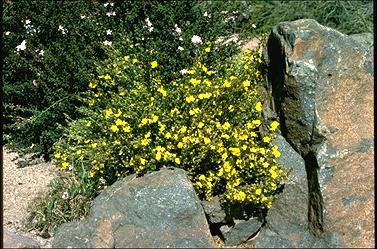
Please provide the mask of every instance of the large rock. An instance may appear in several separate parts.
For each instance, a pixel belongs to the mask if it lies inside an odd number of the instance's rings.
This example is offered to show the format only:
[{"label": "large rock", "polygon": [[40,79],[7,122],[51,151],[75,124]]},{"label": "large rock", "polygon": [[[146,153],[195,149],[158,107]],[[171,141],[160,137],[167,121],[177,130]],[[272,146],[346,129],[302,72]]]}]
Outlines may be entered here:
[{"label": "large rock", "polygon": [[69,223],[61,226],[55,236],[52,244],[54,248],[67,246],[84,248],[93,247],[130,248],[191,247],[209,248],[214,247],[213,242],[201,204],[195,193],[192,185],[182,169],[168,168],[139,177],[132,175],[127,177],[109,187],[94,200],[88,219],[82,222]]},{"label": "large rock", "polygon": [[289,177],[286,181],[283,189],[274,202],[272,208],[268,210],[265,224],[261,229],[259,236],[250,243],[256,248],[295,248],[328,247],[326,243],[322,240],[318,241],[314,236],[309,233],[308,226],[308,191],[307,178],[305,168],[305,163],[303,159],[280,134],[274,142],[278,146],[281,153],[278,162],[282,163],[287,169],[291,169]]},{"label": "large rock", "polygon": [[269,74],[276,111],[279,115],[283,135],[292,146],[304,158],[308,184],[308,226],[311,234],[316,235],[317,241],[324,240],[331,246],[344,247],[374,247],[374,166],[373,99],[373,48],[368,43],[368,35],[348,36],[319,24],[312,19],[279,23],[273,30],[268,41],[268,50],[270,65]]},{"label": "large rock", "polygon": [[230,226],[225,225],[221,227],[220,228],[221,231],[224,239],[224,244],[228,246],[236,246],[241,244],[246,241],[251,237],[256,235],[259,231],[262,225],[262,222],[256,217],[251,217],[251,218],[244,220],[235,219],[234,221],[234,225]]},{"label": "large rock", "polygon": [[3,230],[3,248],[40,248],[40,244],[36,241],[31,238],[24,236],[22,236],[7,230]]}]

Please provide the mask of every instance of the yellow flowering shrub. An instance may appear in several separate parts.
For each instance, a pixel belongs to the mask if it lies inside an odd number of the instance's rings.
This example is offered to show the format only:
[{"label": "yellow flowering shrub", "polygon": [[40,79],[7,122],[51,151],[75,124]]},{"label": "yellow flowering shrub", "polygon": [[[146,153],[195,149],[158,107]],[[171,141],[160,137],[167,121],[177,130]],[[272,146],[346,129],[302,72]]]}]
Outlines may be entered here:
[{"label": "yellow flowering shrub", "polygon": [[85,171],[103,187],[111,184],[119,178],[135,173],[141,175],[149,171],[154,171],[163,167],[174,166],[186,170],[199,196],[207,200],[218,194],[230,202],[250,203],[261,208],[270,208],[278,185],[288,176],[285,168],[276,161],[280,154],[277,146],[272,144],[279,125],[277,121],[268,122],[263,118],[262,111],[263,102],[259,97],[255,87],[262,79],[261,73],[258,69],[262,61],[262,51],[244,51],[220,68],[212,68],[212,64],[205,64],[212,48],[208,45],[198,56],[192,67],[187,69],[187,73],[169,82],[161,82],[158,76],[159,64],[157,59],[153,61],[145,61],[137,54],[116,55],[114,59],[98,67],[98,75],[88,83],[90,87],[84,98],[89,106],[83,110],[87,117],[72,122],[63,138],[54,145],[55,157],[62,170],[69,168],[75,172]]}]

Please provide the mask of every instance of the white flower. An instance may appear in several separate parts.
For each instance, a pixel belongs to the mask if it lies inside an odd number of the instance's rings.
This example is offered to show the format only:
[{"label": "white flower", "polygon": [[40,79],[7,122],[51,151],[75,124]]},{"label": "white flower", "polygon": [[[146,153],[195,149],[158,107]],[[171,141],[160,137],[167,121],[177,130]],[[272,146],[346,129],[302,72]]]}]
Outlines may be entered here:
[{"label": "white flower", "polygon": [[43,56],[45,52],[44,50],[40,50],[38,49],[34,51],[37,53],[39,53],[37,54]]},{"label": "white flower", "polygon": [[147,26],[143,26],[146,27],[147,27],[149,32],[152,32],[153,30],[153,26],[149,19],[149,18],[148,16],[145,20]]},{"label": "white flower", "polygon": [[231,16],[227,18],[226,17],[224,21],[227,22],[230,20],[235,21],[235,17],[233,16]]},{"label": "white flower", "polygon": [[200,37],[196,35],[194,35],[191,40],[193,44],[201,44],[202,42],[201,37]]},{"label": "white flower", "polygon": [[112,44],[112,42],[110,41],[105,40],[103,43],[105,45],[111,46]]},{"label": "white flower", "polygon": [[104,7],[107,7],[109,4],[110,3],[104,3]]},{"label": "white flower", "polygon": [[206,11],[203,15],[205,17],[211,18],[211,15],[207,13],[209,12]]},{"label": "white flower", "polygon": [[82,19],[85,19],[87,17],[84,15],[80,15],[81,20]]},{"label": "white flower", "polygon": [[16,51],[18,52],[22,50],[25,50],[26,48],[26,40],[23,40],[21,44],[16,47]]},{"label": "white flower", "polygon": [[72,165],[70,165],[68,169],[71,170],[73,170],[74,166]]},{"label": "white flower", "polygon": [[69,195],[68,196],[68,192],[63,192],[61,197],[63,197],[61,198],[65,200],[68,199]]},{"label": "white flower", "polygon": [[146,23],[148,27],[152,26],[152,22],[151,24],[150,20],[148,16],[145,20]]},{"label": "white flower", "polygon": [[66,31],[62,25],[59,25],[59,26],[58,30],[62,32],[62,34],[66,34]]},{"label": "white flower", "polygon": [[181,30],[177,25],[176,23],[174,27],[175,27],[175,32],[179,34],[182,32]]},{"label": "white flower", "polygon": [[116,14],[113,10],[112,12],[107,12],[106,14],[108,17],[113,16],[117,15]]},{"label": "white flower", "polygon": [[114,6],[114,3],[112,2],[111,1],[110,6]]},{"label": "white flower", "polygon": [[254,24],[251,25],[253,26],[251,27],[256,28],[256,25]]},{"label": "white flower", "polygon": [[31,23],[31,21],[27,19],[26,21],[25,19],[25,25],[27,25]]},{"label": "white flower", "polygon": [[12,32],[7,31],[8,32],[5,32],[6,37],[7,36]]},{"label": "white flower", "polygon": [[188,72],[187,69],[183,69],[179,71],[181,72],[180,73],[183,75],[187,73]]},{"label": "white flower", "polygon": [[99,180],[102,184],[106,184],[106,180],[102,177],[101,176]]},{"label": "white flower", "polygon": [[112,30],[108,29],[107,28],[106,33],[107,35],[111,35],[112,34]]},{"label": "white flower", "polygon": [[178,50],[183,51],[184,49],[184,48],[180,46],[179,45]]},{"label": "white flower", "polygon": [[183,41],[183,38],[181,37],[178,38],[180,39],[178,40]]}]

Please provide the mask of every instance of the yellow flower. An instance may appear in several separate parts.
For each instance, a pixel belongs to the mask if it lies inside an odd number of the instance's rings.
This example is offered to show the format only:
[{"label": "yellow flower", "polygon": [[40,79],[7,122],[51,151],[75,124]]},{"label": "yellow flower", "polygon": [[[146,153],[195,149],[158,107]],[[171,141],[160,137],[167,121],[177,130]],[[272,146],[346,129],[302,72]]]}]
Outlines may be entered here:
[{"label": "yellow flower", "polygon": [[272,145],[271,151],[272,149],[272,153],[276,158],[280,157],[281,154],[280,153],[278,150],[278,148],[275,144],[273,147]]},{"label": "yellow flower", "polygon": [[101,143],[103,146],[107,145],[106,141],[102,141]]},{"label": "yellow flower", "polygon": [[123,125],[124,121],[118,118],[115,123],[117,126]]},{"label": "yellow flower", "polygon": [[198,124],[198,128],[202,128],[204,125],[204,123],[200,122]]},{"label": "yellow flower", "polygon": [[184,143],[188,143],[187,142],[189,139],[190,138],[186,136],[182,138],[182,142]]},{"label": "yellow flower", "polygon": [[63,170],[64,169],[68,167],[69,165],[69,163],[67,162],[63,162],[62,165]]},{"label": "yellow flower", "polygon": [[195,73],[195,69],[192,69],[186,72],[189,74],[194,74]]},{"label": "yellow flower", "polygon": [[146,164],[146,160],[142,158],[140,158],[140,162],[143,166],[144,165]]},{"label": "yellow flower", "polygon": [[167,96],[167,93],[163,87],[162,86],[158,88],[157,91],[161,93],[164,97]]},{"label": "yellow flower", "polygon": [[231,86],[231,82],[227,80],[225,80],[223,86],[226,87],[230,87]]},{"label": "yellow flower", "polygon": [[187,127],[186,126],[182,126],[180,130],[179,128],[179,132],[181,133],[185,133],[187,131]]},{"label": "yellow flower", "polygon": [[195,99],[195,97],[191,95],[185,98],[185,99],[187,103],[193,102]]},{"label": "yellow flower", "polygon": [[201,174],[198,179],[201,181],[205,181],[205,176],[202,174]]},{"label": "yellow flower", "polygon": [[144,138],[149,138],[151,134],[150,130],[149,132],[147,132],[144,136]]},{"label": "yellow flower", "polygon": [[180,158],[175,158],[175,160],[174,160],[176,164],[180,164],[181,162]]},{"label": "yellow flower", "polygon": [[222,126],[223,130],[224,128],[225,130],[230,128],[230,124],[227,122],[225,122]]},{"label": "yellow flower", "polygon": [[107,109],[105,111],[105,116],[106,118],[110,117],[111,114],[113,114],[113,112],[111,108]]},{"label": "yellow flower", "polygon": [[240,191],[237,196],[237,199],[240,201],[244,201],[246,197],[246,194],[242,191]]},{"label": "yellow flower", "polygon": [[157,61],[152,61],[151,64],[151,68],[156,68],[158,65]]},{"label": "yellow flower", "polygon": [[131,132],[131,129],[129,125],[127,124],[123,127],[123,131],[129,133],[127,132]]},{"label": "yellow flower", "polygon": [[133,60],[132,58],[132,63],[134,63],[138,62],[138,59],[134,58]]},{"label": "yellow flower", "polygon": [[157,151],[156,155],[156,159],[158,162],[161,158],[161,152],[159,151]]},{"label": "yellow flower", "polygon": [[211,97],[212,95],[212,93],[202,93],[198,95],[198,98],[201,99],[207,99]]},{"label": "yellow flower", "polygon": [[144,118],[143,118],[141,122],[141,126],[143,126],[147,124],[149,120],[150,119]]},{"label": "yellow flower", "polygon": [[158,116],[157,116],[153,114],[151,116],[151,122],[154,123],[158,121]]},{"label": "yellow flower", "polygon": [[262,112],[262,103],[261,102],[257,102],[255,106],[256,111],[260,112],[261,110]]},{"label": "yellow flower", "polygon": [[276,172],[274,171],[276,170],[270,169],[269,171],[271,175],[272,178],[274,179],[278,176]]},{"label": "yellow flower", "polygon": [[61,153],[58,152],[53,155],[53,156],[58,159],[59,158],[61,157]]},{"label": "yellow flower", "polygon": [[183,147],[183,143],[181,142],[180,141],[177,145],[178,148],[182,148]]},{"label": "yellow flower", "polygon": [[205,50],[205,52],[210,52],[211,49],[209,48],[211,47],[207,47]]},{"label": "yellow flower", "polygon": [[248,135],[247,134],[243,134],[239,136],[240,140],[247,140],[248,139]]},{"label": "yellow flower", "polygon": [[217,176],[222,176],[223,174],[223,168],[220,168],[217,174]]},{"label": "yellow flower", "polygon": [[225,172],[229,173],[231,171],[231,167],[229,162],[227,161],[225,162],[224,163],[223,168]]},{"label": "yellow flower", "polygon": [[238,79],[237,78],[237,77],[233,75],[231,77],[230,75],[230,80]]},{"label": "yellow flower", "polygon": [[204,79],[203,82],[205,84],[208,86],[211,86],[211,81],[207,79]]},{"label": "yellow flower", "polygon": [[271,141],[271,138],[267,136],[266,136],[264,137],[263,138],[263,142],[267,143]]},{"label": "yellow flower", "polygon": [[208,137],[204,137],[204,142],[205,144],[209,144],[211,141]]},{"label": "yellow flower", "polygon": [[207,72],[208,70],[208,68],[203,65],[202,67],[201,67],[204,72]]},{"label": "yellow flower", "polygon": [[198,108],[193,108],[195,109],[191,109],[189,112],[190,115],[192,115],[196,114],[200,112],[200,109]]},{"label": "yellow flower", "polygon": [[253,120],[252,123],[253,126],[258,127],[261,123],[261,121],[257,119],[255,120]]},{"label": "yellow flower", "polygon": [[117,113],[113,115],[116,117],[122,116],[121,115],[122,113],[120,109],[118,109]]},{"label": "yellow flower", "polygon": [[172,133],[168,132],[165,134],[165,138],[169,139],[170,137],[171,139],[171,134]]},{"label": "yellow flower", "polygon": [[97,147],[97,143],[92,143],[91,146],[92,148],[96,148]]},{"label": "yellow flower", "polygon": [[190,81],[190,83],[194,85],[195,86],[201,83],[201,80],[198,80],[194,78],[191,78]]},{"label": "yellow flower", "polygon": [[240,156],[241,154],[240,149],[238,148],[229,148],[229,152],[230,150],[232,154],[236,156]]},{"label": "yellow flower", "polygon": [[245,80],[244,82],[243,80],[243,86],[245,87],[249,87],[250,85],[250,81],[249,80]]},{"label": "yellow flower", "polygon": [[107,73],[104,77],[105,80],[111,80],[111,76],[108,74]]},{"label": "yellow flower", "polygon": [[276,121],[274,121],[271,123],[271,127],[270,130],[272,131],[276,130],[279,125],[280,124]]},{"label": "yellow flower", "polygon": [[262,193],[262,189],[259,188],[255,190],[255,194],[258,195],[260,195]]},{"label": "yellow flower", "polygon": [[92,82],[89,83],[89,88],[94,88],[98,85],[96,83]]},{"label": "yellow flower", "polygon": [[149,141],[147,138],[145,138],[141,140],[141,144],[144,146],[148,145]]},{"label": "yellow flower", "polygon": [[111,125],[110,129],[114,132],[118,132],[119,130],[119,129],[116,125],[112,124],[114,125]]}]

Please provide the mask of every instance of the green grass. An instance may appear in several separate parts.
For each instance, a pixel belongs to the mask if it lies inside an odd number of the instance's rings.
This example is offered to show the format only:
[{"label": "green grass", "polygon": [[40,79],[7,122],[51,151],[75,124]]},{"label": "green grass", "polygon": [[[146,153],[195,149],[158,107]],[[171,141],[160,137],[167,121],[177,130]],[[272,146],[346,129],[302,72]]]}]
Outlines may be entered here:
[{"label": "green grass", "polygon": [[336,29],[341,32],[347,34],[351,34],[367,32],[373,32],[373,1],[286,1],[252,1],[248,0],[247,4],[249,12],[249,21],[240,27],[239,32],[243,34],[250,34],[253,29],[252,24],[256,25],[255,31],[258,33],[270,32],[273,26],[282,21],[291,21],[299,19],[316,19],[321,24]]}]

